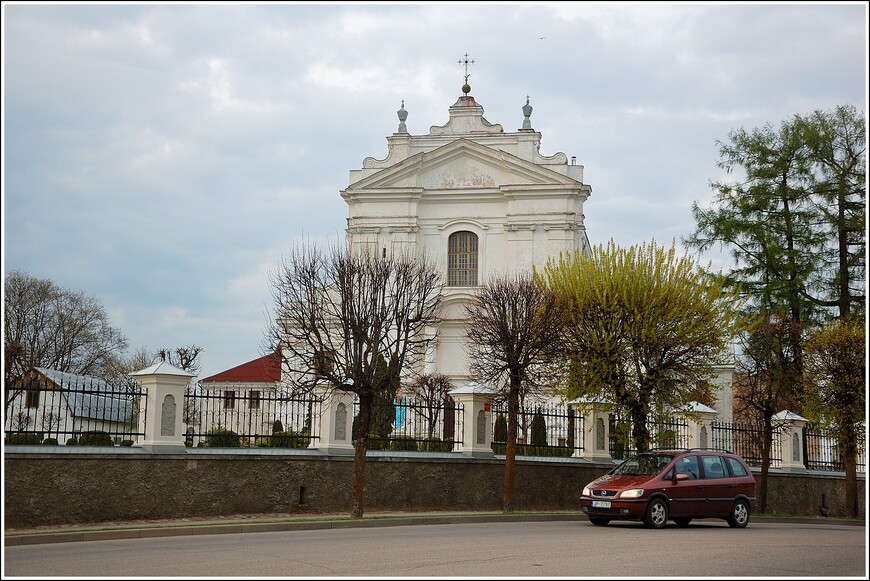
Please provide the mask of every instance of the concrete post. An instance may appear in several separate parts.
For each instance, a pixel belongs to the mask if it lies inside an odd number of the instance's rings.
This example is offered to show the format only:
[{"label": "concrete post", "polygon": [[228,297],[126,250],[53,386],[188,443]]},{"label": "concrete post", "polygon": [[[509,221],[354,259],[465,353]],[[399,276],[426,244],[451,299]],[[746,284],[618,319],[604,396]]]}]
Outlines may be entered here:
[{"label": "concrete post", "polygon": [[779,438],[782,458],[780,468],[785,471],[794,472],[805,472],[804,456],[802,432],[806,425],[808,420],[792,412],[785,410],[773,415],[774,435]]},{"label": "concrete post", "polygon": [[492,442],[491,402],[494,392],[491,388],[472,381],[465,386],[451,391],[450,395],[463,409],[461,424],[457,426],[457,433],[462,433],[462,444],[456,444],[454,449],[472,457],[493,457]]},{"label": "concrete post", "polygon": [[612,462],[612,457],[609,451],[609,414],[611,405],[600,402],[592,402],[580,400],[575,400],[572,404],[574,408],[582,412],[584,417],[582,438],[583,450],[575,451],[575,456],[584,458],[594,462]]},{"label": "concrete post", "polygon": [[718,416],[717,410],[704,405],[697,402],[693,402],[687,411],[691,412],[691,415],[687,415],[686,419],[688,426],[688,440],[686,443],[686,448],[697,448],[706,449],[711,448],[712,436],[711,424]]},{"label": "concrete post", "polygon": [[[323,398],[323,402],[320,408],[320,434],[318,440],[312,440],[310,447],[332,454],[354,454],[354,445],[352,437],[353,409],[354,393],[322,387],[316,390],[317,394]],[[312,425],[317,425],[318,418],[312,418]]]},{"label": "concrete post", "polygon": [[140,437],[134,445],[152,451],[186,451],[183,423],[185,397],[185,388],[195,375],[166,362],[160,362],[139,371],[129,374],[145,388],[143,411],[139,416],[139,431],[144,433],[144,438]]}]

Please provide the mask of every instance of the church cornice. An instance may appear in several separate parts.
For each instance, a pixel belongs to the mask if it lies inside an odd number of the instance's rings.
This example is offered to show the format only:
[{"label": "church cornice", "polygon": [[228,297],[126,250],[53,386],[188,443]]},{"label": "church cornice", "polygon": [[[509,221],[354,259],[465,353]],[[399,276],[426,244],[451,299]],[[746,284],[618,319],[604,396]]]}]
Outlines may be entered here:
[{"label": "church cornice", "polygon": [[409,200],[419,200],[425,192],[424,187],[397,187],[393,188],[386,188],[356,189],[350,188],[339,192],[342,198],[348,201],[356,200],[363,197],[370,201],[382,200],[386,201]]},{"label": "church cornice", "polygon": [[587,199],[591,193],[591,187],[583,184],[577,184],[569,188],[562,184],[507,184],[499,187],[499,190],[507,197],[515,199],[528,198],[533,198],[555,194],[562,196],[569,194],[576,195]]}]

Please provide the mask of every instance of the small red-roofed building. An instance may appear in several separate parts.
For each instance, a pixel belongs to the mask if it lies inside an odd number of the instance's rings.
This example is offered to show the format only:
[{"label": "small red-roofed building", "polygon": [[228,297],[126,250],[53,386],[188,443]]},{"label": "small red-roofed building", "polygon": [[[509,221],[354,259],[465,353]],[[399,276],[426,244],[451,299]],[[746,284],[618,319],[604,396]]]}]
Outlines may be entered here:
[{"label": "small red-roofed building", "polygon": [[200,380],[201,392],[197,397],[198,409],[192,415],[196,419],[188,429],[189,441],[194,434],[204,436],[223,430],[229,430],[240,436],[243,445],[250,441],[245,435],[267,435],[288,430],[301,430],[306,414],[300,414],[297,409],[299,402],[281,391],[281,360],[279,351],[261,357]]}]

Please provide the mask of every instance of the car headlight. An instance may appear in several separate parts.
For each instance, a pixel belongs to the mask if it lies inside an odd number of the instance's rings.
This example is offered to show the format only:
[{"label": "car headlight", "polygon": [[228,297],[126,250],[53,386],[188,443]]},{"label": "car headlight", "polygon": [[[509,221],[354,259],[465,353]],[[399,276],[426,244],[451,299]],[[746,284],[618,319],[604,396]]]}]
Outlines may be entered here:
[{"label": "car headlight", "polygon": [[645,490],[641,488],[637,488],[633,489],[626,490],[620,493],[619,498],[638,498],[642,496]]},{"label": "car headlight", "polygon": [[587,496],[591,496],[591,491],[588,487],[584,487],[582,491],[582,496],[587,497]]}]

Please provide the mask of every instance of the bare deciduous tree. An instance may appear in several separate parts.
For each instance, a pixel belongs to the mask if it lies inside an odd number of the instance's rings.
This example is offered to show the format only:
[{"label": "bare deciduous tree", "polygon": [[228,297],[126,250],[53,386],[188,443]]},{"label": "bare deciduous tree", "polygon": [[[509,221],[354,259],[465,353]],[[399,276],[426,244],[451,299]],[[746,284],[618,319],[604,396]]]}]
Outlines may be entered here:
[{"label": "bare deciduous tree", "polygon": [[341,245],[324,252],[315,245],[298,244],[270,278],[277,319],[269,328],[269,352],[281,346],[284,379],[294,394],[310,393],[317,386],[356,394],[359,401],[352,486],[352,518],[362,517],[364,502],[365,460],[374,399],[377,393],[399,384],[399,378],[415,369],[425,353],[426,347],[434,338],[442,286],[437,270],[425,258],[406,254],[352,253]]},{"label": "bare deciduous tree", "polygon": [[[453,386],[448,376],[437,373],[421,375],[414,379],[406,389],[407,394],[415,398],[419,405],[416,409],[416,413],[422,416],[427,426],[427,445],[431,446],[441,414],[441,410],[447,406],[452,405],[453,401],[449,394]],[[444,426],[447,430],[453,427]]]},{"label": "bare deciduous tree", "polygon": [[4,391],[5,399],[4,418],[12,400],[19,395],[14,388],[18,379],[32,367],[41,367],[70,373],[90,375],[103,378],[117,359],[127,349],[127,340],[119,330],[111,326],[107,311],[95,298],[82,292],[60,288],[53,281],[40,279],[20,271],[12,271],[4,281]]},{"label": "bare deciduous tree", "polygon": [[535,282],[531,274],[518,274],[494,279],[479,287],[467,310],[471,374],[496,390],[507,403],[508,414],[503,503],[503,512],[511,512],[514,487],[514,470],[520,401],[529,393],[549,384],[553,377],[553,366],[562,352],[561,328],[562,310],[556,296]]}]

